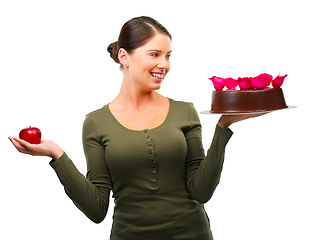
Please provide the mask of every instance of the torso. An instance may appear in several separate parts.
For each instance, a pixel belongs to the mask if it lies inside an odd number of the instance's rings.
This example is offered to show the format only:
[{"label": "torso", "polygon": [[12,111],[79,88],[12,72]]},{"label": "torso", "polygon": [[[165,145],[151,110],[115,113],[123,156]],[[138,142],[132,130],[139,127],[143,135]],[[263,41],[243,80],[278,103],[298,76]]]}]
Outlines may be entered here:
[{"label": "torso", "polygon": [[161,96],[158,101],[152,104],[147,105],[139,110],[136,110],[130,106],[123,105],[118,103],[118,101],[112,102],[108,105],[111,112],[118,122],[126,128],[133,130],[153,129],[161,125],[165,120],[168,114],[170,105],[169,99]]},{"label": "torso", "polygon": [[[198,165],[205,155],[202,148],[192,144],[188,145],[188,140],[201,142],[199,123],[195,110],[191,104],[183,102],[178,102],[171,99],[165,99],[168,101],[157,101],[157,107],[152,104],[144,111],[137,113],[120,109],[116,111],[116,105],[112,105],[113,114],[108,105],[101,109],[89,115],[88,126],[92,126],[97,141],[103,145],[99,151],[103,153],[101,160],[97,161],[102,166],[92,169],[99,172],[99,182],[105,179],[111,183],[115,205],[111,240],[124,239],[183,239],[187,240],[194,239],[212,239],[209,227],[209,221],[203,205],[194,199],[191,193],[187,188],[187,176],[192,176]],[[97,154],[97,150],[90,148],[90,154]],[[139,119],[150,113],[152,116]],[[103,172],[102,168],[108,170]],[[136,129],[141,131],[131,131]]]}]

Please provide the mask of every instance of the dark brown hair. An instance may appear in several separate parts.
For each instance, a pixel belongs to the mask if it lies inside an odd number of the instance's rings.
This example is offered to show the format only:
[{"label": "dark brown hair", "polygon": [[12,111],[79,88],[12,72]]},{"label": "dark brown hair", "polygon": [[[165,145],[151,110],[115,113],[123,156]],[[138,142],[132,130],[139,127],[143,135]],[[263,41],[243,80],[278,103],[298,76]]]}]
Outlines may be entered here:
[{"label": "dark brown hair", "polygon": [[118,53],[120,48],[125,49],[130,55],[132,51],[148,42],[155,34],[160,33],[166,34],[170,39],[172,39],[171,35],[166,28],[157,21],[149,17],[145,16],[140,16],[142,17],[137,17],[130,20],[124,24],[120,32],[119,36],[118,41],[112,43],[108,46],[107,50],[110,54],[111,58],[117,63],[120,63],[118,57]]}]

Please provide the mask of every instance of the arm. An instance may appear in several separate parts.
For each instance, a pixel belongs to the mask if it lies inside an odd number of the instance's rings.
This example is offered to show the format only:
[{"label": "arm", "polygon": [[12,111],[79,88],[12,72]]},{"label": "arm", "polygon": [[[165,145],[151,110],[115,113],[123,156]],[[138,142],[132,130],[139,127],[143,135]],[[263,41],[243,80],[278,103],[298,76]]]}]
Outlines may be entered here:
[{"label": "arm", "polygon": [[72,199],[74,203],[88,218],[97,223],[101,222],[106,215],[109,203],[109,196],[111,188],[111,182],[109,172],[105,162],[104,148],[96,135],[96,129],[91,119],[87,117],[84,123],[83,130],[83,141],[84,149],[87,161],[87,166],[88,170],[86,178],[79,172],[73,163],[59,146],[52,141],[42,140],[40,144],[32,144],[17,138],[8,137],[19,152],[36,156],[46,156],[51,157],[54,159],[49,163],[55,171],[65,189],[68,196]]},{"label": "arm", "polygon": [[193,106],[190,107],[190,128],[185,134],[187,142],[188,151],[186,163],[186,175],[187,187],[197,201],[204,203],[208,201],[212,196],[220,180],[221,173],[223,166],[225,150],[226,145],[233,133],[229,130],[224,129],[217,125],[211,145],[205,157],[205,154],[202,146],[201,127],[198,116]]},{"label": "arm", "polygon": [[65,189],[65,191],[79,209],[91,220],[96,223],[100,223],[105,218],[109,204],[109,195],[112,188],[110,175],[105,160],[104,148],[96,134],[96,127],[91,119],[87,117],[84,123],[83,130],[83,145],[87,163],[87,174],[86,178],[79,172],[65,153],[56,161],[51,163]]},{"label": "arm", "polygon": [[216,127],[212,142],[206,156],[205,155],[202,145],[201,128],[200,122],[196,111],[191,104],[189,115],[190,127],[186,133],[186,137],[188,149],[188,153],[186,163],[186,167],[187,187],[195,199],[203,203],[207,202],[212,196],[220,180],[224,159],[226,145],[233,133],[227,128],[232,124],[247,119],[264,115],[265,113],[256,113],[237,115],[222,115],[220,118]]}]

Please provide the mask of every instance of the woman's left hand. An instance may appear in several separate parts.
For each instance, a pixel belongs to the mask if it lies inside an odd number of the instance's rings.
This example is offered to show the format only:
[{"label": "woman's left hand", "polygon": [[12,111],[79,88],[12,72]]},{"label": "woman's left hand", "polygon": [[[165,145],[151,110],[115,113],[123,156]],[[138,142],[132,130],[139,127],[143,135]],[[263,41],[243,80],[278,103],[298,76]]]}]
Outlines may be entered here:
[{"label": "woman's left hand", "polygon": [[56,144],[52,141],[47,140],[43,140],[38,144],[31,144],[21,139],[17,138],[9,137],[9,139],[15,147],[20,153],[27,154],[34,156],[46,156],[51,157],[55,160],[56,160],[63,154],[63,150]]},{"label": "woman's left hand", "polygon": [[219,120],[218,123],[219,126],[225,129],[226,129],[232,124],[236,122],[242,121],[243,120],[260,116],[267,114],[268,112],[264,113],[253,113],[247,114],[229,115],[222,115]]}]

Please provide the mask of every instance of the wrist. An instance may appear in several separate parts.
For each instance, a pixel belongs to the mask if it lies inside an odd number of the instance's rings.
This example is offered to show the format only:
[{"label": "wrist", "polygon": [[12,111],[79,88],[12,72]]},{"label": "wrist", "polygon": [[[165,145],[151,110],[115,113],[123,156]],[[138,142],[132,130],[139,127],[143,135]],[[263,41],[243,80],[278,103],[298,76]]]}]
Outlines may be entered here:
[{"label": "wrist", "polygon": [[52,159],[56,161],[57,160],[62,156],[64,152],[60,147],[56,146],[51,152],[49,155]]},{"label": "wrist", "polygon": [[224,129],[228,129],[230,127],[231,123],[225,119],[223,115],[222,115],[219,120],[217,124],[222,128]]}]

